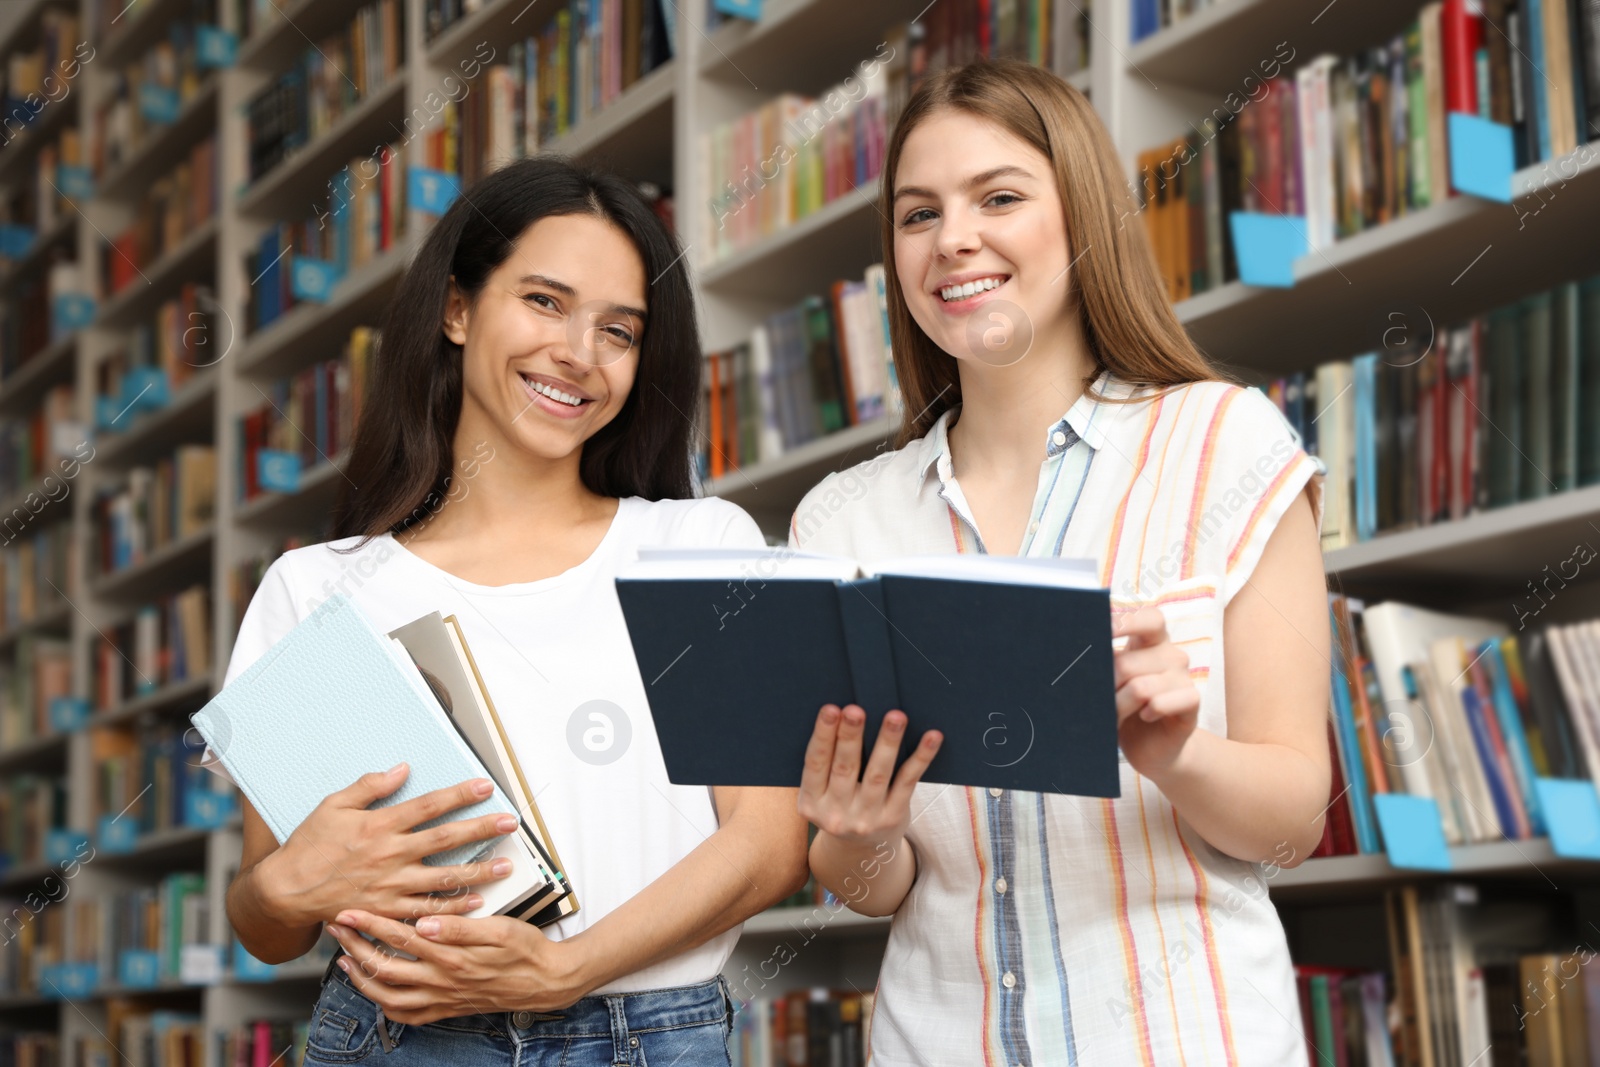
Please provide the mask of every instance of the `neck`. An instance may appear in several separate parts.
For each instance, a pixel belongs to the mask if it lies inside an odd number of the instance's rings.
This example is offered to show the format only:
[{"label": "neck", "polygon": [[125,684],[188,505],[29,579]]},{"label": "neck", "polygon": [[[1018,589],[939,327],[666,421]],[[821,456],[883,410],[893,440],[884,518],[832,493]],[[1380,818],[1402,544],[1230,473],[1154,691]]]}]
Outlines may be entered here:
[{"label": "neck", "polygon": [[463,422],[454,438],[451,486],[433,518],[403,539],[422,542],[472,539],[508,548],[538,542],[593,517],[606,503],[583,485],[579,472],[580,452],[554,460],[533,455],[498,434],[479,432]]},{"label": "neck", "polygon": [[[1070,337],[1047,343],[1045,338],[1037,338],[1030,354],[1018,363],[1007,367],[991,367],[964,359],[958,366],[962,399],[957,425],[949,432],[952,457],[957,477],[1017,476],[1024,471],[1032,479],[1045,452],[1045,430],[1061,418],[1081,396],[1095,367],[1076,329]],[[1046,353],[1057,353],[1053,358],[1043,358]]]}]

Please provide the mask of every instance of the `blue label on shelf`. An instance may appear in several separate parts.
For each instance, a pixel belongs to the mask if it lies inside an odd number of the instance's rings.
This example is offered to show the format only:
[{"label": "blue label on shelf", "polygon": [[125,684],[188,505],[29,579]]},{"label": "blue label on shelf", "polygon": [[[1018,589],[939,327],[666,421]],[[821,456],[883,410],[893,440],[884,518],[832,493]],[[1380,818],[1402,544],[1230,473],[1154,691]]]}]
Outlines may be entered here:
[{"label": "blue label on shelf", "polygon": [[1229,217],[1231,235],[1234,243],[1240,281],[1249,285],[1288,288],[1294,285],[1293,262],[1308,253],[1305,220],[1299,216],[1233,212]]},{"label": "blue label on shelf", "polygon": [[749,20],[759,20],[761,16],[762,0],[714,0],[714,7],[717,12],[736,17]]},{"label": "blue label on shelf", "polygon": [[459,180],[455,175],[440,171],[418,167],[410,168],[407,194],[410,205],[429,214],[443,215],[455,200],[460,190]]},{"label": "blue label on shelf", "polygon": [[1451,113],[1447,116],[1450,175],[1451,186],[1457,191],[1505,203],[1512,200],[1512,181],[1515,165],[1512,128],[1466,113]]},{"label": "blue label on shelf", "polygon": [[1600,796],[1593,781],[1536,778],[1535,783],[1539,801],[1547,823],[1552,849],[1558,856],[1583,859],[1600,859]]},{"label": "blue label on shelf", "polygon": [[32,246],[35,236],[34,230],[26,225],[9,224],[0,224],[0,256],[16,259],[26,256]]},{"label": "blue label on shelf", "polygon": [[197,57],[202,68],[224,68],[231,67],[237,62],[238,38],[235,33],[211,25],[201,25],[196,27]]},{"label": "blue label on shelf", "polygon": [[140,114],[146,119],[157,124],[169,124],[177,120],[181,107],[180,98],[175,88],[151,84],[145,84],[140,86],[139,99]]},{"label": "blue label on shelf", "polygon": [[88,167],[83,165],[57,164],[56,184],[61,194],[75,201],[86,201],[94,197],[94,184]]},{"label": "blue label on shelf", "polygon": [[186,791],[184,801],[184,824],[195,828],[214,829],[225,825],[234,814],[237,807],[235,794],[195,788]]},{"label": "blue label on shelf", "polygon": [[58,866],[83,859],[88,852],[88,835],[76,830],[58,828],[50,830],[46,835],[45,846],[45,855],[48,863]]},{"label": "blue label on shelf", "polygon": [[118,980],[121,985],[133,988],[152,988],[160,983],[160,959],[157,952],[149,950],[125,949],[120,953],[118,961]]},{"label": "blue label on shelf", "polygon": [[52,339],[58,340],[76,330],[88,327],[94,320],[96,308],[93,298],[83,293],[68,292],[55,295],[52,302]]},{"label": "blue label on shelf", "polygon": [[124,408],[118,397],[106,396],[96,396],[94,406],[96,427],[101,430],[108,430],[113,429]]},{"label": "blue label on shelf", "polygon": [[257,478],[260,485],[265,490],[283,493],[296,493],[299,489],[302,470],[301,458],[298,454],[277,450],[262,449],[257,454]]},{"label": "blue label on shelf", "polygon": [[267,981],[273,978],[277,970],[276,966],[263,963],[248,953],[236,939],[233,945],[233,971],[235,979],[242,981]]},{"label": "blue label on shelf", "polygon": [[122,379],[120,400],[124,408],[136,410],[153,410],[165,407],[170,401],[170,391],[168,377],[163,369],[155,367],[138,367],[127,372]]},{"label": "blue label on shelf", "polygon": [[295,258],[292,267],[292,292],[297,299],[321,303],[326,302],[341,276],[338,266],[330,262],[307,258]]},{"label": "blue label on shelf", "polygon": [[1433,798],[1397,793],[1375,794],[1373,800],[1385,848],[1390,864],[1397,868],[1445,871],[1452,869],[1437,802]]},{"label": "blue label on shelf", "polygon": [[139,833],[136,819],[131,815],[106,815],[101,817],[97,837],[99,847],[107,853],[124,853],[131,852],[137,844]]},{"label": "blue label on shelf", "polygon": [[100,983],[97,964],[84,962],[72,962],[47,965],[40,970],[40,990],[44,995],[56,998],[80,999],[92,996]]},{"label": "blue label on shelf", "polygon": [[69,696],[59,696],[51,698],[49,705],[49,719],[52,729],[61,733],[69,733],[81,729],[88,721],[90,712],[87,700],[81,697]]}]

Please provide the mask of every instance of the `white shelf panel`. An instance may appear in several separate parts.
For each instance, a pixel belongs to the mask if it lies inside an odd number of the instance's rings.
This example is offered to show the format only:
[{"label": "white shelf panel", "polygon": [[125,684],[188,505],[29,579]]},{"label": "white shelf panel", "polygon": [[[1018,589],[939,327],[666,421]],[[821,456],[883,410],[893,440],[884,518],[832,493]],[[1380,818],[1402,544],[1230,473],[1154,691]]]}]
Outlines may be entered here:
[{"label": "white shelf panel", "polygon": [[0,772],[9,772],[13,770],[40,771],[46,766],[59,763],[66,746],[68,734],[50,734],[29,740],[7,748],[0,748]]},{"label": "white shelf panel", "polygon": [[1394,868],[1383,854],[1350,855],[1312,859],[1295,868],[1281,869],[1268,877],[1269,889],[1275,897],[1293,898],[1377,891],[1400,883],[1442,879],[1495,877],[1541,881],[1557,873],[1589,879],[1600,877],[1600,862],[1572,860],[1556,856],[1547,838],[1516,841],[1506,840],[1450,848],[1452,871],[1436,872]]},{"label": "white shelf panel", "polygon": [[108,432],[96,439],[95,461],[117,468],[152,462],[169,453],[179,443],[209,442],[213,434],[215,398],[219,376],[214,368],[206,368],[197,372],[171,395],[169,403],[159,409],[124,415],[128,427],[120,432]]},{"label": "white shelf panel", "polygon": [[583,122],[541,146],[539,152],[562,155],[600,166],[636,180],[649,180],[668,187],[672,184],[673,104],[678,71],[671,60],[628,87],[609,104]]},{"label": "white shelf panel", "polygon": [[73,609],[70,604],[62,604],[41,613],[34,619],[23,623],[13,629],[0,634],[0,654],[9,649],[20,637],[56,631],[68,626],[73,616]]},{"label": "white shelf panel", "polygon": [[267,492],[238,506],[234,513],[235,522],[241,526],[256,528],[300,527],[329,512],[345,476],[343,472],[350,455],[345,450],[303,474],[298,492],[290,494]]},{"label": "white shelf panel", "polygon": [[95,713],[90,720],[90,727],[111,726],[133,719],[147,712],[190,706],[197,709],[212,691],[213,681],[209,675],[167,684],[105,711]]},{"label": "white shelf panel", "polygon": [[701,75],[710,80],[772,96],[787,90],[812,96],[857,75],[860,62],[873,58],[894,26],[913,20],[929,8],[928,0],[875,0],[868,6],[854,0],[765,0],[759,22],[733,20],[716,29],[701,45]]},{"label": "white shelf panel", "polygon": [[869,458],[888,443],[895,428],[889,418],[882,418],[822,437],[792,449],[774,460],[732,472],[705,484],[704,494],[730,500],[750,512],[766,532],[785,536],[791,514],[805,492],[829,473]]},{"label": "white shelf panel", "polygon": [[201,531],[167,544],[150,552],[143,561],[117,571],[97,576],[90,584],[90,593],[100,600],[142,601],[159,593],[179,591],[178,581],[203,581],[210,576],[209,558],[215,537],[215,528],[209,527]]},{"label": "white shelf panel", "polygon": [[869,187],[858,187],[791,225],[702,269],[699,280],[703,287],[722,296],[740,296],[794,302],[810,292],[821,292],[834,280],[843,277],[859,277],[866,266],[881,260],[876,183]]}]

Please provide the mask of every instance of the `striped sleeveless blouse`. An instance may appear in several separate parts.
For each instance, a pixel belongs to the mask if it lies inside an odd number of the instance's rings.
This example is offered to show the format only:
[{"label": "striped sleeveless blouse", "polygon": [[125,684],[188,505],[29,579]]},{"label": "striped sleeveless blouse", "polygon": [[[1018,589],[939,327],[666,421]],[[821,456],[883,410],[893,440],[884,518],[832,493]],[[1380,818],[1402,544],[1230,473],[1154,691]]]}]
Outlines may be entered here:
[{"label": "striped sleeveless blouse", "polygon": [[[1285,934],[1267,892],[1271,870],[1220,854],[1187,825],[1160,791],[1123,761],[1120,799],[1110,800],[921,784],[914,795],[909,836],[920,862],[916,880],[891,924],[869,1041],[869,1062],[880,1065],[1138,1065],[1142,1067],[1304,1064],[1307,1054]],[[1261,392],[1221,382],[1192,383],[1157,394],[1105,375],[1054,425],[1046,428],[1037,492],[1021,555],[1094,558],[1117,611],[1142,603],[1161,606],[1171,638],[1187,651],[1202,700],[1198,727],[1225,736],[1223,612],[1250,575],[1273,529],[1300,492],[1309,492],[1320,529],[1323,465],[1303,450],[1294,431]],[[871,561],[897,556],[984,550],[952,468],[946,433],[953,412],[947,412],[922,439],[827,478],[804,497],[791,522],[790,546]],[[1091,393],[1134,402],[1105,404]],[[1076,653],[1063,647],[1061,668]]]}]

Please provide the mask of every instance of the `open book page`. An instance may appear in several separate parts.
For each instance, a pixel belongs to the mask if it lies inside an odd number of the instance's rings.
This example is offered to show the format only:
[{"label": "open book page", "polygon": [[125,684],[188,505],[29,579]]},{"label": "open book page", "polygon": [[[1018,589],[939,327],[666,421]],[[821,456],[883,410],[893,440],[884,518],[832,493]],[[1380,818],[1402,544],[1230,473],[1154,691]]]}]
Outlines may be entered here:
[{"label": "open book page", "polygon": [[968,554],[964,555],[934,555],[891,559],[864,570],[871,575],[887,575],[1083,589],[1101,588],[1097,564],[1093,560],[1046,557],[1040,558]]}]

